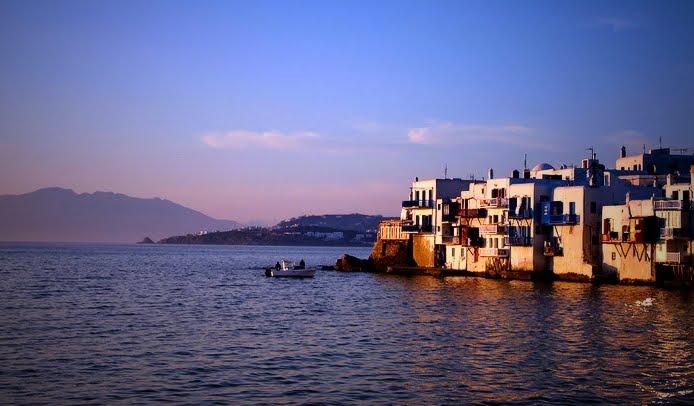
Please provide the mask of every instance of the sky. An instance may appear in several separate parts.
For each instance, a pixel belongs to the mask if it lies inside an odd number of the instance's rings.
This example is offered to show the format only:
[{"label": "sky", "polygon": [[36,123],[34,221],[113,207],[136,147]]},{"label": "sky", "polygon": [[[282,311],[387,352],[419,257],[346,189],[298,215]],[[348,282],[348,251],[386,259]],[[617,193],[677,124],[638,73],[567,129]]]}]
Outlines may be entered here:
[{"label": "sky", "polygon": [[44,187],[60,186],[80,192],[111,191],[138,197],[162,197],[217,218],[268,224],[299,215],[341,213],[397,215],[414,178],[444,177],[481,178],[493,167],[497,178],[522,168],[525,153],[528,163],[579,164],[592,146],[606,166],[613,167],[622,144],[632,153],[659,146],[694,149],[694,1],[300,1],[127,1],[62,1],[0,0],[0,195],[26,193]]}]

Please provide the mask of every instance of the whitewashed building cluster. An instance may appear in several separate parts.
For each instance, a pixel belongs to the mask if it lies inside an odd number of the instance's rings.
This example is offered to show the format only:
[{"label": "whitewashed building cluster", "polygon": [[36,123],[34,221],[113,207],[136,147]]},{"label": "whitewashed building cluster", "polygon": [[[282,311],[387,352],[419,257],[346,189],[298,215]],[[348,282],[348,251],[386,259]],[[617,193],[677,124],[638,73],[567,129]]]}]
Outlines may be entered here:
[{"label": "whitewashed building cluster", "polygon": [[522,171],[514,171],[510,177],[495,177],[491,168],[487,178],[482,180],[446,179],[414,180],[407,200],[403,201],[400,220],[383,222],[378,235],[384,255],[388,250],[387,245],[396,243],[405,249],[411,262],[419,267],[438,267],[497,277],[523,278],[546,277],[569,280],[592,281],[603,278],[632,283],[651,283],[671,280],[692,281],[692,194],[694,174],[694,155],[672,155],[669,149],[663,148],[632,156],[622,147],[614,169],[608,169],[594,155],[583,160],[580,166],[555,168],[545,162]]}]

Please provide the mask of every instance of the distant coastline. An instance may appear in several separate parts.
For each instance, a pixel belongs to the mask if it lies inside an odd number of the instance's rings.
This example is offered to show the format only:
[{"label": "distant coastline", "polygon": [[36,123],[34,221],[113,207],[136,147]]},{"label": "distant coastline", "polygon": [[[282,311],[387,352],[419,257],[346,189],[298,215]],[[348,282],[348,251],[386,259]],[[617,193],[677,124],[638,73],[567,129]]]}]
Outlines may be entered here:
[{"label": "distant coastline", "polygon": [[376,242],[378,223],[386,218],[382,216],[355,214],[344,215],[324,215],[304,216],[283,221],[272,227],[248,227],[225,231],[218,231],[210,232],[202,231],[197,233],[167,237],[157,242],[159,244],[203,244],[226,245],[256,245],[279,246],[338,246],[371,247]]},{"label": "distant coastline", "polygon": [[347,246],[370,247],[375,243],[375,233],[362,233],[354,231],[312,227],[307,227],[299,229],[248,228],[219,232],[211,232],[203,234],[190,234],[170,237],[160,240],[157,244],[242,245],[289,246]]}]

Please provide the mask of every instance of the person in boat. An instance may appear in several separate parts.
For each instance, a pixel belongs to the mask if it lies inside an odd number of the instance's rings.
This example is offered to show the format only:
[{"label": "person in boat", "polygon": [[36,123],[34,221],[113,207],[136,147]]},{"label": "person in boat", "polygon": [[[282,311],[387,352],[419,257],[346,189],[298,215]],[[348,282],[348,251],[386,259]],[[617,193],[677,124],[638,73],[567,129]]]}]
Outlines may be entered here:
[{"label": "person in boat", "polygon": [[281,266],[279,262],[280,261],[276,262],[275,268],[276,270],[280,270],[281,268]]},{"label": "person in boat", "polygon": [[304,269],[305,267],[305,263],[303,259],[301,259],[299,263],[298,269]]}]

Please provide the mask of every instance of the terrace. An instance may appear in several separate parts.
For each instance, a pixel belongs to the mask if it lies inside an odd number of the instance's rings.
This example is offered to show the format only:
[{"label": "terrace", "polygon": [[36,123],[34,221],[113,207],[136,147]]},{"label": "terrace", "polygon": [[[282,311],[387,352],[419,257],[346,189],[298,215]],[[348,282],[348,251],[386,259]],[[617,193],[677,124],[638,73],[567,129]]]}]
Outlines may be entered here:
[{"label": "terrace", "polygon": [[503,248],[480,248],[479,253],[480,257],[508,257],[509,255],[509,249]]}]

